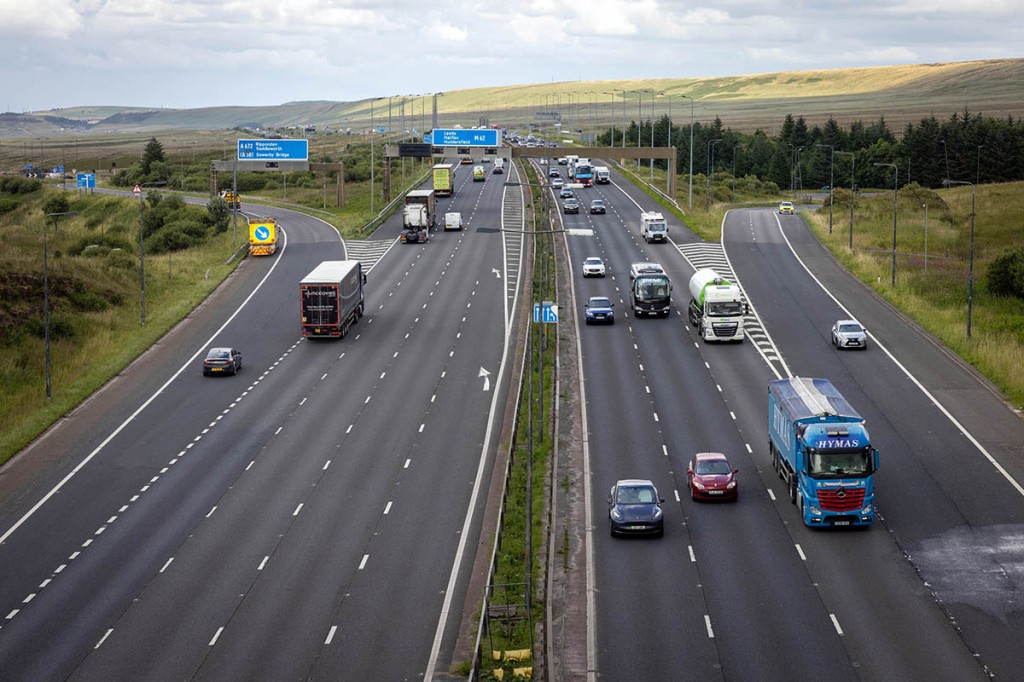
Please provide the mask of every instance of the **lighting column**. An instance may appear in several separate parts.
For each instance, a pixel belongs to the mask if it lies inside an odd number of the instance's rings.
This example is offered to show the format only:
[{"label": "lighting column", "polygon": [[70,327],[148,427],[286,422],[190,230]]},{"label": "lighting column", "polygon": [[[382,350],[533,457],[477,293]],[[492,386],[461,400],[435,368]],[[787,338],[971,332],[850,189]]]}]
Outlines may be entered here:
[{"label": "lighting column", "polygon": [[894,190],[893,213],[893,233],[892,254],[891,277],[891,287],[895,288],[896,251],[896,231],[898,180],[898,166],[894,163],[881,163],[877,162],[872,165],[879,167],[891,167],[894,171]]},{"label": "lighting column", "polygon": [[971,338],[972,320],[973,280],[975,241],[975,184],[968,181],[960,181],[944,179],[943,184],[947,187],[955,185],[970,185],[972,189],[970,233],[969,267],[968,280],[967,317],[966,335],[968,340]]}]

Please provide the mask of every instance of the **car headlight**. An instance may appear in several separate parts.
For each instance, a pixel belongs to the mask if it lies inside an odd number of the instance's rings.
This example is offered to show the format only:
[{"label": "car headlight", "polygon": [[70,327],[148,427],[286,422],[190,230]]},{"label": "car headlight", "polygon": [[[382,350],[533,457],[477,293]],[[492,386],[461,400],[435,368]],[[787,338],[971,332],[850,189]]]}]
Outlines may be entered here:
[{"label": "car headlight", "polygon": [[860,513],[863,515],[867,515],[872,513],[873,509],[873,505],[869,504],[862,509]]},{"label": "car headlight", "polygon": [[700,490],[704,490],[706,489],[705,485],[695,478],[693,481],[694,486]]},{"label": "car headlight", "polygon": [[620,522],[623,518],[621,512],[617,508],[613,508],[610,512],[610,517],[615,521]]},{"label": "car headlight", "polygon": [[656,520],[661,518],[663,513],[663,510],[659,507],[655,509],[654,518]]},{"label": "car headlight", "polygon": [[736,487],[736,481],[731,481],[727,484],[726,489],[732,489]]}]

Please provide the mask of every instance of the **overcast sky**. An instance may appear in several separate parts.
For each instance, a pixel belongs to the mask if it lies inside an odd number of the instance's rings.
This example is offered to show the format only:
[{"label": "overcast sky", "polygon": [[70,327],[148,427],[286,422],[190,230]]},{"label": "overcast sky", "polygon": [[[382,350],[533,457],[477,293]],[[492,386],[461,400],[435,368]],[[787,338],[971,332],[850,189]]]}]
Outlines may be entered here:
[{"label": "overcast sky", "polygon": [[958,61],[1022,56],[1024,25],[1021,0],[498,0],[0,0],[0,111],[22,112],[83,105],[106,105],[185,108],[227,105],[262,105],[304,100],[346,100],[438,92],[472,87],[562,81],[649,78],[691,78],[814,69]]}]

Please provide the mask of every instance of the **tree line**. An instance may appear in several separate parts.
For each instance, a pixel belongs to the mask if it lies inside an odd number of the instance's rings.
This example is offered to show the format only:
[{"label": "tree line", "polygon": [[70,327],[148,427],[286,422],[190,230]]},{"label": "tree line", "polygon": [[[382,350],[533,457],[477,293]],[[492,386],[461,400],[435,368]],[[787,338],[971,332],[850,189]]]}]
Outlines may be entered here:
[{"label": "tree line", "polygon": [[[830,184],[830,172],[836,186],[890,187],[894,182],[892,168],[873,164],[896,164],[900,186],[914,182],[929,188],[942,187],[944,179],[977,183],[997,183],[1024,179],[1024,123],[1011,117],[1000,119],[964,111],[940,122],[934,115],[906,125],[898,139],[882,116],[872,124],[856,121],[845,127],[830,117],[823,125],[809,126],[803,116],[787,115],[778,135],[770,136],[760,129],[748,134],[724,127],[719,117],[710,124],[696,122],[693,126],[693,174],[728,173],[742,177],[750,175],[775,183],[782,190],[816,190]],[[633,121],[625,128],[625,146],[653,146],[666,146],[670,141],[677,149],[677,172],[686,175],[690,161],[690,125],[675,126],[666,114],[656,121]],[[598,135],[598,146],[623,145],[623,130],[612,127]]]}]

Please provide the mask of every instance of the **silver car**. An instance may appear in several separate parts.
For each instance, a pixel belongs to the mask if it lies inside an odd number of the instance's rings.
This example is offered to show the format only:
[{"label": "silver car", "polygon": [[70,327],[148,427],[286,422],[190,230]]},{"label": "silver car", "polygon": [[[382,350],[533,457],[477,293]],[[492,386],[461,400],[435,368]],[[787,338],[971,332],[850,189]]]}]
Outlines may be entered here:
[{"label": "silver car", "polygon": [[867,349],[867,331],[857,320],[847,319],[843,320],[839,320],[832,326],[831,333],[831,339],[832,345],[839,349],[848,349],[852,348]]}]

